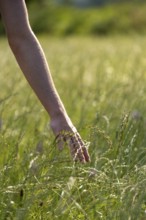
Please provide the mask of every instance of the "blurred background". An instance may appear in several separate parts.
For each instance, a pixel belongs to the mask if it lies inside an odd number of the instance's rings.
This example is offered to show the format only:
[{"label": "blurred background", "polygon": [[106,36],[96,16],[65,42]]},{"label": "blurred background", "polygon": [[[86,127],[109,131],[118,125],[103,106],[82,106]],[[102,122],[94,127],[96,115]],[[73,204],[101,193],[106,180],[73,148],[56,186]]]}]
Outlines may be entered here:
[{"label": "blurred background", "polygon": [[[36,34],[48,33],[48,34],[57,36],[80,35],[100,35],[123,34],[129,34],[133,33],[140,34],[146,32],[146,2],[143,0],[79,0],[26,0],[29,12],[30,20],[33,29]],[[4,35],[4,29],[1,23],[0,26],[0,35]]]}]

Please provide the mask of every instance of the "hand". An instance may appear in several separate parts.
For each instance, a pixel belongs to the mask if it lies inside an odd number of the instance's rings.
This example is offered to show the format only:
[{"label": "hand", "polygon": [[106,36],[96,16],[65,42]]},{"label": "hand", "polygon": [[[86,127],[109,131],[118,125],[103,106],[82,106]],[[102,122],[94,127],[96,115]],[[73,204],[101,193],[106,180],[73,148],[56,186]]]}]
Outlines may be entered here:
[{"label": "hand", "polygon": [[69,146],[72,157],[74,161],[80,161],[81,163],[85,163],[90,161],[90,157],[88,152],[86,144],[85,144],[77,131],[76,132],[63,130],[64,131],[60,131],[58,135],[57,135],[55,140],[59,148],[61,150],[66,142],[68,146]]}]

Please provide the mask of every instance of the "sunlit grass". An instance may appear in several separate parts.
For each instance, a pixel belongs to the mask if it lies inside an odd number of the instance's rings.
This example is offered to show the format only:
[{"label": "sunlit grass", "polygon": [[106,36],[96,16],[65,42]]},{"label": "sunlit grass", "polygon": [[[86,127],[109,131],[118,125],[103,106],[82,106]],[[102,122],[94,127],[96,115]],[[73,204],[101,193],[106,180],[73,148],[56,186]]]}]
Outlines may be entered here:
[{"label": "sunlit grass", "polygon": [[57,219],[61,220],[68,219],[88,220],[101,219],[142,220],[146,218],[146,192],[145,188],[146,180],[146,104],[146,52],[145,37],[136,36],[132,38],[121,37],[101,38],[79,38],[53,39],[43,35],[40,40],[45,51],[56,86],[70,116],[85,140],[90,142],[91,163],[86,165],[75,164],[71,161],[67,147],[60,153],[54,144],[54,137],[49,127],[49,120],[48,116],[29,87],[19,69],[4,39],[0,39],[0,64],[1,68],[0,83],[1,92],[0,101],[0,219]]}]

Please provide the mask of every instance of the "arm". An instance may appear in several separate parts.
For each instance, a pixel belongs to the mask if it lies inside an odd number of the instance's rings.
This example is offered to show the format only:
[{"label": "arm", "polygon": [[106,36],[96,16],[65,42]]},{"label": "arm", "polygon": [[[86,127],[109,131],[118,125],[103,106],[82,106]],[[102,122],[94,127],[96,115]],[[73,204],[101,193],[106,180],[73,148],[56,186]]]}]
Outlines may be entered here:
[{"label": "arm", "polygon": [[83,162],[89,161],[89,156],[85,146],[80,136],[73,125],[68,115],[54,85],[48,65],[45,56],[41,47],[36,37],[32,31],[29,23],[27,11],[26,6],[24,0],[0,0],[0,9],[2,17],[6,30],[8,38],[9,44],[12,50],[21,69],[30,85],[38,97],[44,107],[48,113],[50,117],[51,123],[51,127],[54,133],[57,137],[58,145],[61,146],[64,141],[68,143],[72,155],[75,160],[79,160]]}]

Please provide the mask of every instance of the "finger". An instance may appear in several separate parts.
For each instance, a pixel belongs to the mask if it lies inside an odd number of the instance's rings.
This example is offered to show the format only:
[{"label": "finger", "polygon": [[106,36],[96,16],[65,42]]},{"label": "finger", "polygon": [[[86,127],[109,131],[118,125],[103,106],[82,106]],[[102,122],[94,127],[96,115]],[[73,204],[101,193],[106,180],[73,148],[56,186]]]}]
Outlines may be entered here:
[{"label": "finger", "polygon": [[75,158],[77,158],[77,160],[78,160],[82,163],[86,163],[86,161],[83,153],[81,148],[79,149],[78,149],[76,153]]},{"label": "finger", "polygon": [[83,154],[85,158],[86,163],[87,162],[90,162],[90,157],[88,152],[85,146],[82,147]]},{"label": "finger", "polygon": [[75,135],[74,138],[72,141],[74,141],[74,146],[73,146],[75,150],[74,157],[75,162],[77,160],[78,160],[83,163],[85,163],[85,159],[82,149],[80,142],[79,142],[77,137]]},{"label": "finger", "polygon": [[79,161],[84,163],[85,161],[84,155],[83,154],[82,149],[78,140],[76,136],[75,135],[72,137],[70,137],[70,141],[69,146],[70,144],[71,154],[72,156],[74,161],[78,161],[79,159]]},{"label": "finger", "polygon": [[76,134],[79,142],[81,146],[84,157],[86,162],[90,162],[90,157],[87,149],[84,142],[82,140],[79,134],[78,133]]},{"label": "finger", "polygon": [[64,141],[62,139],[58,141],[57,146],[58,144],[58,149],[61,150],[63,150],[64,146]]},{"label": "finger", "polygon": [[64,137],[63,136],[59,134],[56,138],[56,140],[55,140],[59,150],[63,150],[64,144]]}]

